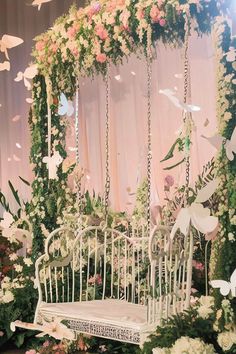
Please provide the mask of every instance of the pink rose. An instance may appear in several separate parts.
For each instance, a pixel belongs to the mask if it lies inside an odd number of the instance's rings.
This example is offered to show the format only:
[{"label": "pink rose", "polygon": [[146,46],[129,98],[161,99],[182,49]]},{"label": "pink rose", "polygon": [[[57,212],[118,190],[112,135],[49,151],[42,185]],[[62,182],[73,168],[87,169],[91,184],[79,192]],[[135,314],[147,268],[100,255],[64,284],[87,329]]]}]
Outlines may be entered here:
[{"label": "pink rose", "polygon": [[166,20],[163,18],[162,17],[159,21],[160,26],[164,27],[166,24]]},{"label": "pink rose", "polygon": [[108,35],[108,33],[106,29],[105,29],[103,25],[98,25],[95,27],[95,31],[98,37],[103,40],[107,39]]},{"label": "pink rose", "polygon": [[25,353],[26,354],[37,354],[35,350],[33,349],[30,350]]},{"label": "pink rose", "polygon": [[79,52],[77,48],[75,46],[74,49],[73,47],[71,51],[72,53],[76,58],[79,54]]},{"label": "pink rose", "polygon": [[171,175],[167,175],[164,180],[166,186],[167,185],[168,187],[172,187],[174,184],[174,179]]},{"label": "pink rose", "polygon": [[107,58],[106,54],[104,53],[99,53],[98,55],[97,53],[96,60],[101,63],[102,63],[106,62]]},{"label": "pink rose", "polygon": [[193,267],[197,270],[202,271],[204,270],[204,265],[202,263],[195,260],[193,260],[192,263]]},{"label": "pink rose", "polygon": [[51,49],[53,53],[57,53],[56,52],[58,48],[57,44],[55,43],[51,45]]},{"label": "pink rose", "polygon": [[43,343],[43,347],[45,347],[45,348],[49,346],[50,344],[50,342],[48,340]]},{"label": "pink rose", "polygon": [[4,332],[2,331],[0,331],[0,337],[4,336]]},{"label": "pink rose", "polygon": [[157,6],[155,5],[153,5],[150,12],[150,16],[153,22],[157,23],[159,21],[160,13],[160,12]]},{"label": "pink rose", "polygon": [[44,49],[45,45],[44,41],[40,40],[42,41],[37,42],[36,45],[36,50],[41,51]]},{"label": "pink rose", "polygon": [[72,26],[74,27],[70,27],[67,31],[67,34],[69,38],[75,38],[76,34],[76,27]]}]

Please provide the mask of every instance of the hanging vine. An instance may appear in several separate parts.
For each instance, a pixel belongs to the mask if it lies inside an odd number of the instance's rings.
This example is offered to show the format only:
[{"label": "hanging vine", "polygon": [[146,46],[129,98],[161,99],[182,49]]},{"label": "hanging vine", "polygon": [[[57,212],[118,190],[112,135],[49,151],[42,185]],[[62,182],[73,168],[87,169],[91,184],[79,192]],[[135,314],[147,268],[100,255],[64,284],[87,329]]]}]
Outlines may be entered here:
[{"label": "hanging vine", "polygon": [[[217,236],[213,243],[212,249],[210,269],[211,273],[210,276],[214,279],[223,279],[229,281],[230,277],[236,266],[236,173],[236,158],[234,154],[232,161],[228,160],[224,143],[218,155],[216,166],[220,182],[218,194],[219,198],[219,202],[216,215],[219,217],[219,231]],[[218,94],[217,101],[217,113],[219,134],[226,139],[230,140],[236,126],[236,98],[235,94],[236,66],[236,39],[231,37],[231,33],[229,25],[224,19],[219,18],[216,23],[214,29],[214,36],[216,47],[217,73],[217,90]],[[219,301],[223,298],[217,290],[215,293]]]}]

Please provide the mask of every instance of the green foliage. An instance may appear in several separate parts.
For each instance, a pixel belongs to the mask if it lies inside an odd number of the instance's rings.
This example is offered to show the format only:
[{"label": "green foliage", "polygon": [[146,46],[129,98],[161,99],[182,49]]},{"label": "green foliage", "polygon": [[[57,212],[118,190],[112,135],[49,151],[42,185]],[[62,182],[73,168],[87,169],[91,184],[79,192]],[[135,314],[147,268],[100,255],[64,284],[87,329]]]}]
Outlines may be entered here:
[{"label": "green foliage", "polygon": [[[219,218],[220,227],[220,231],[217,237],[213,243],[211,258],[211,279],[222,279],[229,281],[230,277],[236,266],[236,175],[236,159],[235,154],[233,161],[229,161],[224,148],[219,152],[216,164],[217,171],[220,181],[220,186],[218,194],[218,202],[216,212]],[[236,112],[235,85],[232,81],[236,78],[235,69],[235,62],[228,62],[226,54],[232,46],[236,50],[236,43],[235,39],[231,39],[231,31],[229,26],[226,21],[221,20],[216,23],[215,31],[216,33],[216,41],[217,61],[218,66],[217,79],[218,90],[217,107],[219,133],[226,138],[230,139],[236,126]],[[214,293],[219,305],[222,297],[217,289]]]},{"label": "green foliage", "polygon": [[222,353],[222,352],[216,341],[218,335],[213,331],[214,316],[209,317],[208,319],[204,319],[198,316],[197,310],[193,308],[189,310],[177,315],[172,317],[169,321],[164,322],[162,325],[157,327],[156,333],[150,336],[150,341],[147,341],[144,345],[143,354],[152,354],[152,349],[156,347],[164,348],[165,347],[170,348],[175,342],[179,338],[183,336],[187,336],[191,338],[201,338],[205,343],[209,343],[213,344],[216,349],[218,354]]}]

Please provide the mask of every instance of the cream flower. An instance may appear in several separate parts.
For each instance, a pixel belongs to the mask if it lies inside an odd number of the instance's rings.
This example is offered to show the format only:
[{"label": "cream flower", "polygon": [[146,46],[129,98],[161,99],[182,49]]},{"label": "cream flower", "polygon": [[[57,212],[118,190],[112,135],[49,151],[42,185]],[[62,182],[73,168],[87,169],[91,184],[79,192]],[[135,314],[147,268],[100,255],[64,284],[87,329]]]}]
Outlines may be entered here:
[{"label": "cream flower", "polygon": [[14,296],[12,292],[8,290],[5,291],[5,292],[2,290],[0,290],[0,303],[8,303],[13,301],[14,300]]},{"label": "cream flower", "polygon": [[236,343],[236,332],[234,331],[227,331],[220,333],[218,336],[217,341],[220,347],[225,351],[226,351],[230,350],[234,343],[235,345]]},{"label": "cream flower", "polygon": [[216,354],[214,347],[210,344],[206,344],[199,338],[194,339],[187,337],[180,337],[175,343],[171,349],[170,353],[173,354]]},{"label": "cream flower", "polygon": [[29,258],[24,258],[23,260],[24,262],[28,267],[32,265],[33,263],[31,259]]},{"label": "cream flower", "polygon": [[22,272],[23,266],[21,265],[14,265],[15,271],[19,273]]}]

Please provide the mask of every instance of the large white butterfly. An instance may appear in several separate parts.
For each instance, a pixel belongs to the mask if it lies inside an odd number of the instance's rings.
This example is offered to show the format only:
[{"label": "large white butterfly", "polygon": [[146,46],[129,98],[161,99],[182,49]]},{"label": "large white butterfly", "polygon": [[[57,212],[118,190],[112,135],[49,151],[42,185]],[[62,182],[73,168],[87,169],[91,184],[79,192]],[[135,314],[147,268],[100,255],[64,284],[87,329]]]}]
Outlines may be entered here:
[{"label": "large white butterfly", "polygon": [[5,61],[2,63],[0,63],[0,71],[4,71],[5,70],[10,71],[10,62],[9,61]]},{"label": "large white butterfly", "polygon": [[20,71],[21,72],[18,72],[17,76],[14,80],[14,81],[18,82],[22,80],[22,79],[24,80],[24,84],[29,91],[31,88],[31,84],[29,80],[30,79],[32,79],[37,75],[38,71],[37,66],[38,65],[34,64],[25,69],[24,73]]},{"label": "large white butterfly", "polygon": [[187,112],[196,112],[200,111],[200,107],[198,106],[186,104],[182,102],[175,96],[176,92],[170,89],[162,89],[164,90],[159,90],[159,93],[164,95],[169,98],[169,99],[176,107],[186,111]]},{"label": "large white butterfly", "polygon": [[234,154],[236,154],[236,127],[235,127],[230,139],[231,140],[226,139],[220,135],[218,134],[213,135],[215,136],[210,137],[206,137],[202,135],[202,137],[208,140],[212,146],[214,146],[218,151],[222,146],[223,142],[225,141],[225,143],[224,145],[227,157],[230,161],[233,161],[234,157]]},{"label": "large white butterfly", "polygon": [[7,228],[11,227],[10,226],[14,221],[13,217],[9,212],[5,211],[3,213],[3,220],[1,220],[0,225],[3,229]]},{"label": "large white butterfly", "polygon": [[69,100],[67,100],[66,95],[65,97],[64,93],[61,93],[60,97],[58,113],[60,116],[64,116],[65,115],[69,116],[69,117],[73,115],[74,111],[73,102]]},{"label": "large white butterfly", "polygon": [[17,46],[23,43],[24,42],[21,38],[5,34],[6,35],[3,35],[1,40],[0,41],[0,51],[4,53],[5,53],[6,58],[9,60],[8,52],[7,50]]},{"label": "large white butterfly", "polygon": [[51,1],[53,0],[35,0],[32,2],[32,6],[38,6],[38,11],[39,11],[43,3],[46,3]]},{"label": "large white butterfly", "polygon": [[210,215],[210,209],[205,207],[201,204],[208,200],[214,193],[219,183],[217,179],[215,179],[207,184],[206,186],[199,191],[194,203],[187,207],[181,209],[176,219],[176,221],[171,231],[170,239],[173,239],[178,229],[186,236],[189,233],[190,223],[199,231],[204,234],[208,234],[212,232],[217,228],[218,224],[218,218]]},{"label": "large white butterfly", "polygon": [[228,296],[231,291],[232,296],[235,297],[236,295],[236,269],[235,269],[230,278],[230,282],[229,282],[222,280],[214,280],[210,281],[210,285],[214,288],[218,288],[220,289],[220,293],[224,296]]}]

